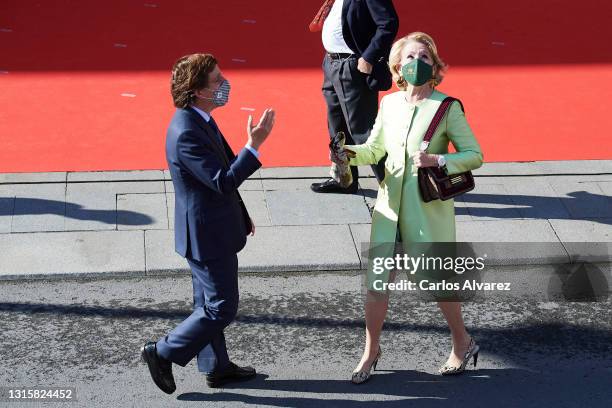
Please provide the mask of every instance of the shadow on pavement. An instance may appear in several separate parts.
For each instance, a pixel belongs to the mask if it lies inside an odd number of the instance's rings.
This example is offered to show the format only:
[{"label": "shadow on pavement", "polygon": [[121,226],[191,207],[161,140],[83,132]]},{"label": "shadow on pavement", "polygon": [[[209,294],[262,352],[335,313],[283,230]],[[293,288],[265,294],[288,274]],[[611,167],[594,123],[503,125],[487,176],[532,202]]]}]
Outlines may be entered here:
[{"label": "shadow on pavement", "polygon": [[[554,354],[556,358],[573,359],[582,354],[589,355],[606,356],[607,364],[612,368],[612,327],[609,315],[597,319],[602,327],[570,323],[536,321],[510,327],[474,327],[470,329],[484,352],[489,355],[495,355],[504,360],[516,361],[522,366],[529,366],[531,361],[519,361],[522,353],[534,353],[542,358]],[[40,314],[69,315],[87,317],[101,317],[111,319],[150,319],[167,320],[177,323],[186,318],[192,311],[186,307],[173,307],[168,302],[163,310],[151,308],[91,306],[10,302],[0,302],[0,312],[31,315]],[[278,330],[285,328],[304,328],[337,330],[344,329],[362,330],[365,326],[364,319],[291,316],[268,314],[247,314],[239,313],[235,320],[238,324],[278,326]],[[384,332],[410,332],[426,334],[448,334],[447,325],[386,321],[383,328]]]},{"label": "shadow on pavement", "polygon": [[[562,371],[554,370],[542,372],[515,368],[471,370],[460,376],[448,377],[412,370],[377,371],[368,383],[357,386],[346,380],[314,379],[269,380],[263,375],[250,382],[238,384],[222,392],[206,393],[183,393],[176,398],[180,401],[241,402],[245,404],[284,407],[402,407],[410,406],[437,407],[464,406],[468,407],[545,406],[577,406],[604,407],[608,404],[610,374],[596,373],[585,379],[584,372],[574,373],[569,370]],[[243,390],[270,391],[262,395],[243,394],[227,391],[233,388]],[[588,395],[576,389],[579,384],[588,382]],[[278,395],[271,396],[270,390]]]},{"label": "shadow on pavement", "polygon": [[[592,220],[603,224],[612,225],[612,219],[609,215],[609,210],[612,206],[612,197],[581,191],[567,193],[567,197],[551,197],[507,194],[502,195],[494,194],[469,193],[462,195],[459,200],[465,203],[467,207],[455,207],[455,215],[471,215],[475,217],[490,217],[504,219],[525,218],[570,219],[587,217]],[[365,198],[377,198],[377,191],[372,189],[362,189],[361,191]],[[582,217],[572,216],[569,210],[572,208],[588,212],[588,216]],[[495,204],[508,206],[506,208],[478,207],[477,204]],[[534,212],[543,216],[534,216]]]},{"label": "shadow on pavement", "polygon": [[95,221],[115,225],[149,225],[154,222],[153,218],[145,214],[124,210],[104,210],[88,209],[78,204],[68,202],[53,200],[33,198],[25,198],[17,197],[12,208],[4,207],[0,207],[0,216],[40,215],[47,214],[51,214],[78,220]]}]

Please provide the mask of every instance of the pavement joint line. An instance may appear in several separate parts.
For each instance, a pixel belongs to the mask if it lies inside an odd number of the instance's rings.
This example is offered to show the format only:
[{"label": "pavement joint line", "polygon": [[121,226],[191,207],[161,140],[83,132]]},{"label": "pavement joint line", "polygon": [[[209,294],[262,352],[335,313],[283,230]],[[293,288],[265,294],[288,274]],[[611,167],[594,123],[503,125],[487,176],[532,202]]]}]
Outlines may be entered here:
[{"label": "pavement joint line", "polygon": [[163,182],[165,203],[166,208],[167,224],[167,228],[169,231],[170,227],[170,216],[168,198],[168,193],[165,182]]},{"label": "pavement joint line", "polygon": [[265,192],[271,190],[263,190],[263,185],[262,183],[263,198],[264,204],[265,202],[266,211],[266,215],[268,222],[269,220],[270,225],[274,225],[273,224],[271,213],[269,207],[268,198],[267,200]]},{"label": "pavement joint line", "polygon": [[[33,281],[72,281],[95,280],[113,279],[122,278],[126,279],[143,278],[160,278],[172,276],[188,276],[190,272],[189,267],[183,267],[163,268],[136,270],[102,272],[98,271],[94,272],[44,274],[38,273],[25,275],[17,274],[0,276],[0,282]],[[356,267],[349,265],[342,267],[330,267],[326,265],[313,265],[301,266],[290,268],[267,268],[263,269],[259,268],[239,267],[239,276],[279,276],[279,274],[289,276],[293,276],[297,274],[304,274],[308,275],[325,273],[337,275],[350,273],[361,274],[367,269],[360,265]],[[573,265],[578,264],[568,256],[568,260],[564,262],[556,262],[538,263],[534,262],[510,264],[496,265],[499,268],[504,268],[520,266],[531,266],[540,267],[548,265]],[[610,262],[603,262],[606,264],[612,265]],[[498,270],[491,273],[500,273]]]},{"label": "pavement joint line", "polygon": [[134,195],[151,195],[166,194],[166,191],[162,192],[161,191],[159,192],[132,192],[120,193],[116,193],[117,196]]},{"label": "pavement joint line", "polygon": [[[28,185],[51,184],[90,184],[113,183],[120,183],[159,182],[172,181],[171,177],[161,179],[136,179],[114,180],[87,180],[65,181],[47,181],[25,182],[0,182],[0,185]],[[249,180],[300,180],[309,179],[316,180],[327,177],[316,177],[306,176],[304,177],[253,177],[246,179]],[[374,179],[374,176],[360,176],[363,178],[370,179]]]},{"label": "pavement joint line", "polygon": [[[330,177],[327,175],[323,176],[319,176],[321,177],[313,176],[293,177],[294,176],[286,177],[263,177],[255,178],[253,179],[270,180],[302,180],[306,179],[310,180],[311,179],[315,180],[327,177]],[[360,178],[375,179],[375,177],[373,176],[360,176]]]},{"label": "pavement joint line", "polygon": [[546,220],[548,224],[551,228],[556,237],[563,248],[568,258],[569,263],[572,263],[572,257],[567,248],[555,229],[554,226],[550,221],[550,219],[546,219]]},{"label": "pavement joint line", "polygon": [[94,180],[86,181],[82,180],[74,181],[57,181],[23,182],[0,182],[0,185],[26,185],[65,184],[91,184],[114,183],[145,183],[156,182],[171,181],[171,179],[139,179],[137,180]]},{"label": "pavement joint line", "polygon": [[174,230],[172,229],[135,229],[122,230],[112,229],[82,229],[58,230],[36,231],[26,231],[4,232],[0,232],[0,236],[7,235],[13,235],[40,234],[55,233],[53,234],[62,233],[92,233],[109,232],[132,231],[138,231],[142,232],[147,231],[159,231]]},{"label": "pavement joint line", "polygon": [[[608,217],[580,217],[564,218],[567,220],[579,220],[594,221],[606,219],[612,219],[612,217]],[[551,218],[554,219],[559,219],[557,218]]]},{"label": "pavement joint line", "polygon": [[[137,279],[161,279],[169,277],[190,277],[191,272],[187,265],[183,268],[155,269],[149,272],[139,271],[113,272],[95,272],[76,274],[60,274],[50,275],[44,274],[0,276],[0,282],[4,283],[9,282],[20,282],[37,281],[58,282],[56,281],[69,282],[98,281],[124,279],[126,280]],[[352,268],[346,269],[317,269],[283,270],[285,271],[273,270],[239,271],[239,274],[246,274],[250,276],[273,277],[302,276],[313,276],[327,274],[356,276],[362,274],[363,270]]]},{"label": "pavement joint line", "polygon": [[125,272],[99,272],[81,273],[76,275],[71,273],[45,274],[19,275],[6,275],[0,277],[0,282],[31,281],[67,281],[71,280],[108,279],[114,279],[122,277],[129,278],[142,278],[147,277],[144,271],[129,271]]},{"label": "pavement joint line", "polygon": [[500,177],[505,178],[518,177],[522,178],[523,177],[548,177],[571,176],[612,176],[612,173],[607,173],[557,173],[535,174],[499,174],[491,175],[493,174],[485,175],[474,175],[475,178],[489,178]]},{"label": "pavement joint line", "polygon": [[9,233],[12,233],[13,231],[13,225],[14,215],[16,207],[16,196],[13,196],[12,204],[11,217],[9,229]]},{"label": "pavement joint line", "polygon": [[[121,231],[164,231],[168,230],[172,231],[175,229],[159,229],[161,228],[153,229],[146,229],[141,229],[119,230],[101,229],[99,230],[85,229],[57,230],[43,231],[21,231],[0,233],[0,235],[34,234],[55,233],[89,232],[98,232]],[[337,226],[346,225],[348,224],[327,223],[325,224],[282,224],[266,225],[262,225],[256,228],[286,227],[302,227],[325,226]],[[371,223],[356,223],[356,225],[371,225]],[[497,221],[496,219],[491,221]]]},{"label": "pavement joint line", "polygon": [[[64,185],[64,205],[63,224],[63,229],[66,230],[67,210],[68,205],[67,198],[67,193],[68,185],[66,182]],[[67,172],[66,174],[66,179],[67,177]]]},{"label": "pavement joint line", "polygon": [[145,275],[147,274],[148,270],[147,260],[146,243],[146,236],[147,232],[148,231],[144,230],[142,235],[143,237],[143,247],[144,259],[143,257],[144,263],[144,271]]},{"label": "pavement joint line", "polygon": [[115,201],[114,199],[115,205],[115,209],[114,213],[115,217],[115,231],[118,231],[118,196],[121,194],[115,193]]},{"label": "pavement joint line", "polygon": [[[0,182],[0,186],[5,185],[28,185],[63,184],[92,184],[115,183],[146,183],[172,181],[171,177],[161,179],[136,179],[114,180],[100,180],[50,181],[22,182],[17,181],[9,182]],[[582,176],[612,176],[612,173],[604,172],[596,173],[557,173],[535,174],[493,174],[481,175],[475,174],[474,178],[514,178],[537,177],[548,177],[571,176],[579,177]],[[303,177],[258,177],[248,178],[247,180],[297,180],[318,180],[328,176],[315,177],[317,176],[305,176]],[[360,178],[369,179],[375,179],[375,176],[360,176]]]},{"label": "pavement joint line", "polygon": [[350,224],[347,224],[353,243],[356,253],[357,257],[359,260],[360,267],[363,268],[362,260],[355,238],[353,231]]}]

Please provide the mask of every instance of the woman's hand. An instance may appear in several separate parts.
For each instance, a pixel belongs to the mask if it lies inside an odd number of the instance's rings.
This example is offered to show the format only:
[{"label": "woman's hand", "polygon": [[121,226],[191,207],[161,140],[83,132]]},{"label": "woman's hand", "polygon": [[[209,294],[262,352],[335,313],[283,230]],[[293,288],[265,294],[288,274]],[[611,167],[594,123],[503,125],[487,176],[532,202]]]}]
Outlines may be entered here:
[{"label": "woman's hand", "polygon": [[354,158],[356,157],[356,153],[352,150],[346,147],[343,147],[343,148],[349,159]]},{"label": "woman's hand", "polygon": [[417,151],[412,157],[414,165],[419,168],[426,167],[438,167],[438,154],[428,154],[421,151]]}]

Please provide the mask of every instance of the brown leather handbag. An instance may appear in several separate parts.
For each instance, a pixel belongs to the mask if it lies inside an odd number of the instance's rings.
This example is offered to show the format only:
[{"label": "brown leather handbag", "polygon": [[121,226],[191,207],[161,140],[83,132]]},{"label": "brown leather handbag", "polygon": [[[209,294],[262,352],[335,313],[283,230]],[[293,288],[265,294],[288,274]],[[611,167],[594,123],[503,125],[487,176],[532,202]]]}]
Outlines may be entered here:
[{"label": "brown leather handbag", "polygon": [[[429,202],[436,199],[446,200],[475,189],[473,174],[469,171],[452,175],[447,175],[443,168],[435,167],[423,167],[418,169],[418,179],[419,187],[423,201]],[[420,150],[426,152],[430,142],[437,128],[453,102],[458,101],[463,111],[463,105],[457,98],[448,97],[443,100],[434,117],[423,139]]]}]

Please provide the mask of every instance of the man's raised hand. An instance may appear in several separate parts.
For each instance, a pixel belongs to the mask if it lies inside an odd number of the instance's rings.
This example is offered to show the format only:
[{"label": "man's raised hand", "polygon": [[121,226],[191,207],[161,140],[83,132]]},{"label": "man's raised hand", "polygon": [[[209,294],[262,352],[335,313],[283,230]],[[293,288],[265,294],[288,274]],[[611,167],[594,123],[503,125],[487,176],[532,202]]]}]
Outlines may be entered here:
[{"label": "man's raised hand", "polygon": [[275,110],[269,108],[264,111],[257,125],[253,125],[253,120],[251,115],[249,115],[247,127],[248,139],[248,144],[257,150],[262,145],[269,135],[273,127],[275,119]]}]

